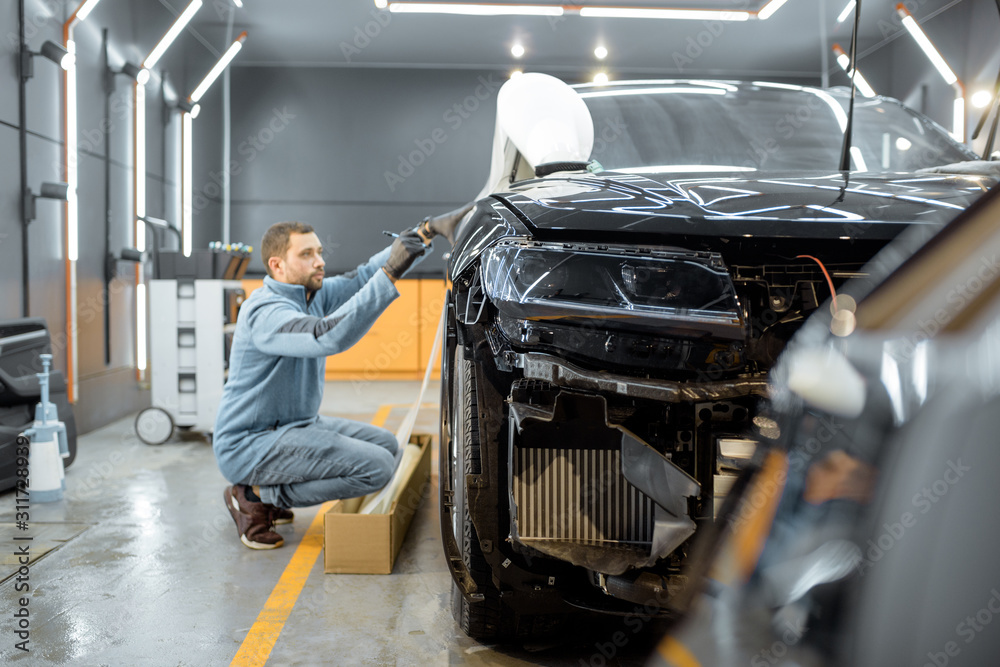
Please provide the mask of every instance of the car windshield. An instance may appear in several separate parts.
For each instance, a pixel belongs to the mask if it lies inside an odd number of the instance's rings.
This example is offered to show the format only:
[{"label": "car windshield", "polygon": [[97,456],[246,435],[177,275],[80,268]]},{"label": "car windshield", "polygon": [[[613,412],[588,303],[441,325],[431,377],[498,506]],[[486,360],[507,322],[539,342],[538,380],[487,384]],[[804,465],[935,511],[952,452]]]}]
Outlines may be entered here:
[{"label": "car windshield", "polygon": [[[607,170],[682,172],[743,171],[836,170],[839,166],[849,98],[842,90],[829,91],[776,84],[733,85],[717,82],[577,88],[593,115],[595,134],[593,157]],[[878,172],[909,172],[922,168],[974,159],[938,125],[890,100],[856,97],[851,170]]]}]

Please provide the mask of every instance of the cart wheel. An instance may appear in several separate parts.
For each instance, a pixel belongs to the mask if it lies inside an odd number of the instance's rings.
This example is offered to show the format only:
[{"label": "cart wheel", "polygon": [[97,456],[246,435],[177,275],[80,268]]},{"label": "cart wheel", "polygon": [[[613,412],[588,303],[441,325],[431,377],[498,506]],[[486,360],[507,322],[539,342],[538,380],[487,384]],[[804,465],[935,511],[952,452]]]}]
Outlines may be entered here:
[{"label": "cart wheel", "polygon": [[160,445],[167,441],[172,435],[174,428],[173,419],[167,411],[157,407],[151,407],[145,409],[138,414],[135,421],[135,430],[140,440],[149,445]]}]

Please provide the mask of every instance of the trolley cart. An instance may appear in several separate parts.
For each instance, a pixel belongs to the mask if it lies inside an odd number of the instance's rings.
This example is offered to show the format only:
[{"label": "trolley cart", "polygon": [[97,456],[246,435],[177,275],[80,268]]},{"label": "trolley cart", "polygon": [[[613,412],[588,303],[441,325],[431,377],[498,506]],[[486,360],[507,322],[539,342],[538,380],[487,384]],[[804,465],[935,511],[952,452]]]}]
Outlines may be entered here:
[{"label": "trolley cart", "polygon": [[140,440],[150,445],[161,445],[170,438],[175,427],[199,430],[211,435],[228,368],[228,360],[238,309],[246,295],[239,280],[189,279],[150,280],[149,289],[149,310],[151,373],[151,406],[138,414],[134,427]]}]

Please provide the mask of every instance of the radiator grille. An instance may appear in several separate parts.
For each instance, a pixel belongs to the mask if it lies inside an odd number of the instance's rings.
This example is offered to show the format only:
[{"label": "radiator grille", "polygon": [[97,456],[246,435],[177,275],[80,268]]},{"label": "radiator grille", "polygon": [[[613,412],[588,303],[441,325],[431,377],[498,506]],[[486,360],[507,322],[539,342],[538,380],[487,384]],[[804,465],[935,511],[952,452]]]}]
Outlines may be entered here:
[{"label": "radiator grille", "polygon": [[517,528],[522,539],[554,539],[596,544],[610,542],[651,543],[653,529],[653,505],[651,499],[625,480],[621,473],[621,452],[617,449],[559,449],[519,447],[514,449],[514,498],[517,508]]}]

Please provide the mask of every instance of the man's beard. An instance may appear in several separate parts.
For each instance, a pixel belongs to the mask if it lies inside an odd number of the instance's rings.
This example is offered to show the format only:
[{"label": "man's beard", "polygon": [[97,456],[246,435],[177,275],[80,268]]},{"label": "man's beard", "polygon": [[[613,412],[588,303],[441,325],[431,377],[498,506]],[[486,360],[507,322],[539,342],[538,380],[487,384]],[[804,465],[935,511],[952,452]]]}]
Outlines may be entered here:
[{"label": "man's beard", "polygon": [[323,274],[308,274],[300,279],[297,283],[303,285],[310,294],[319,290],[322,286]]}]

